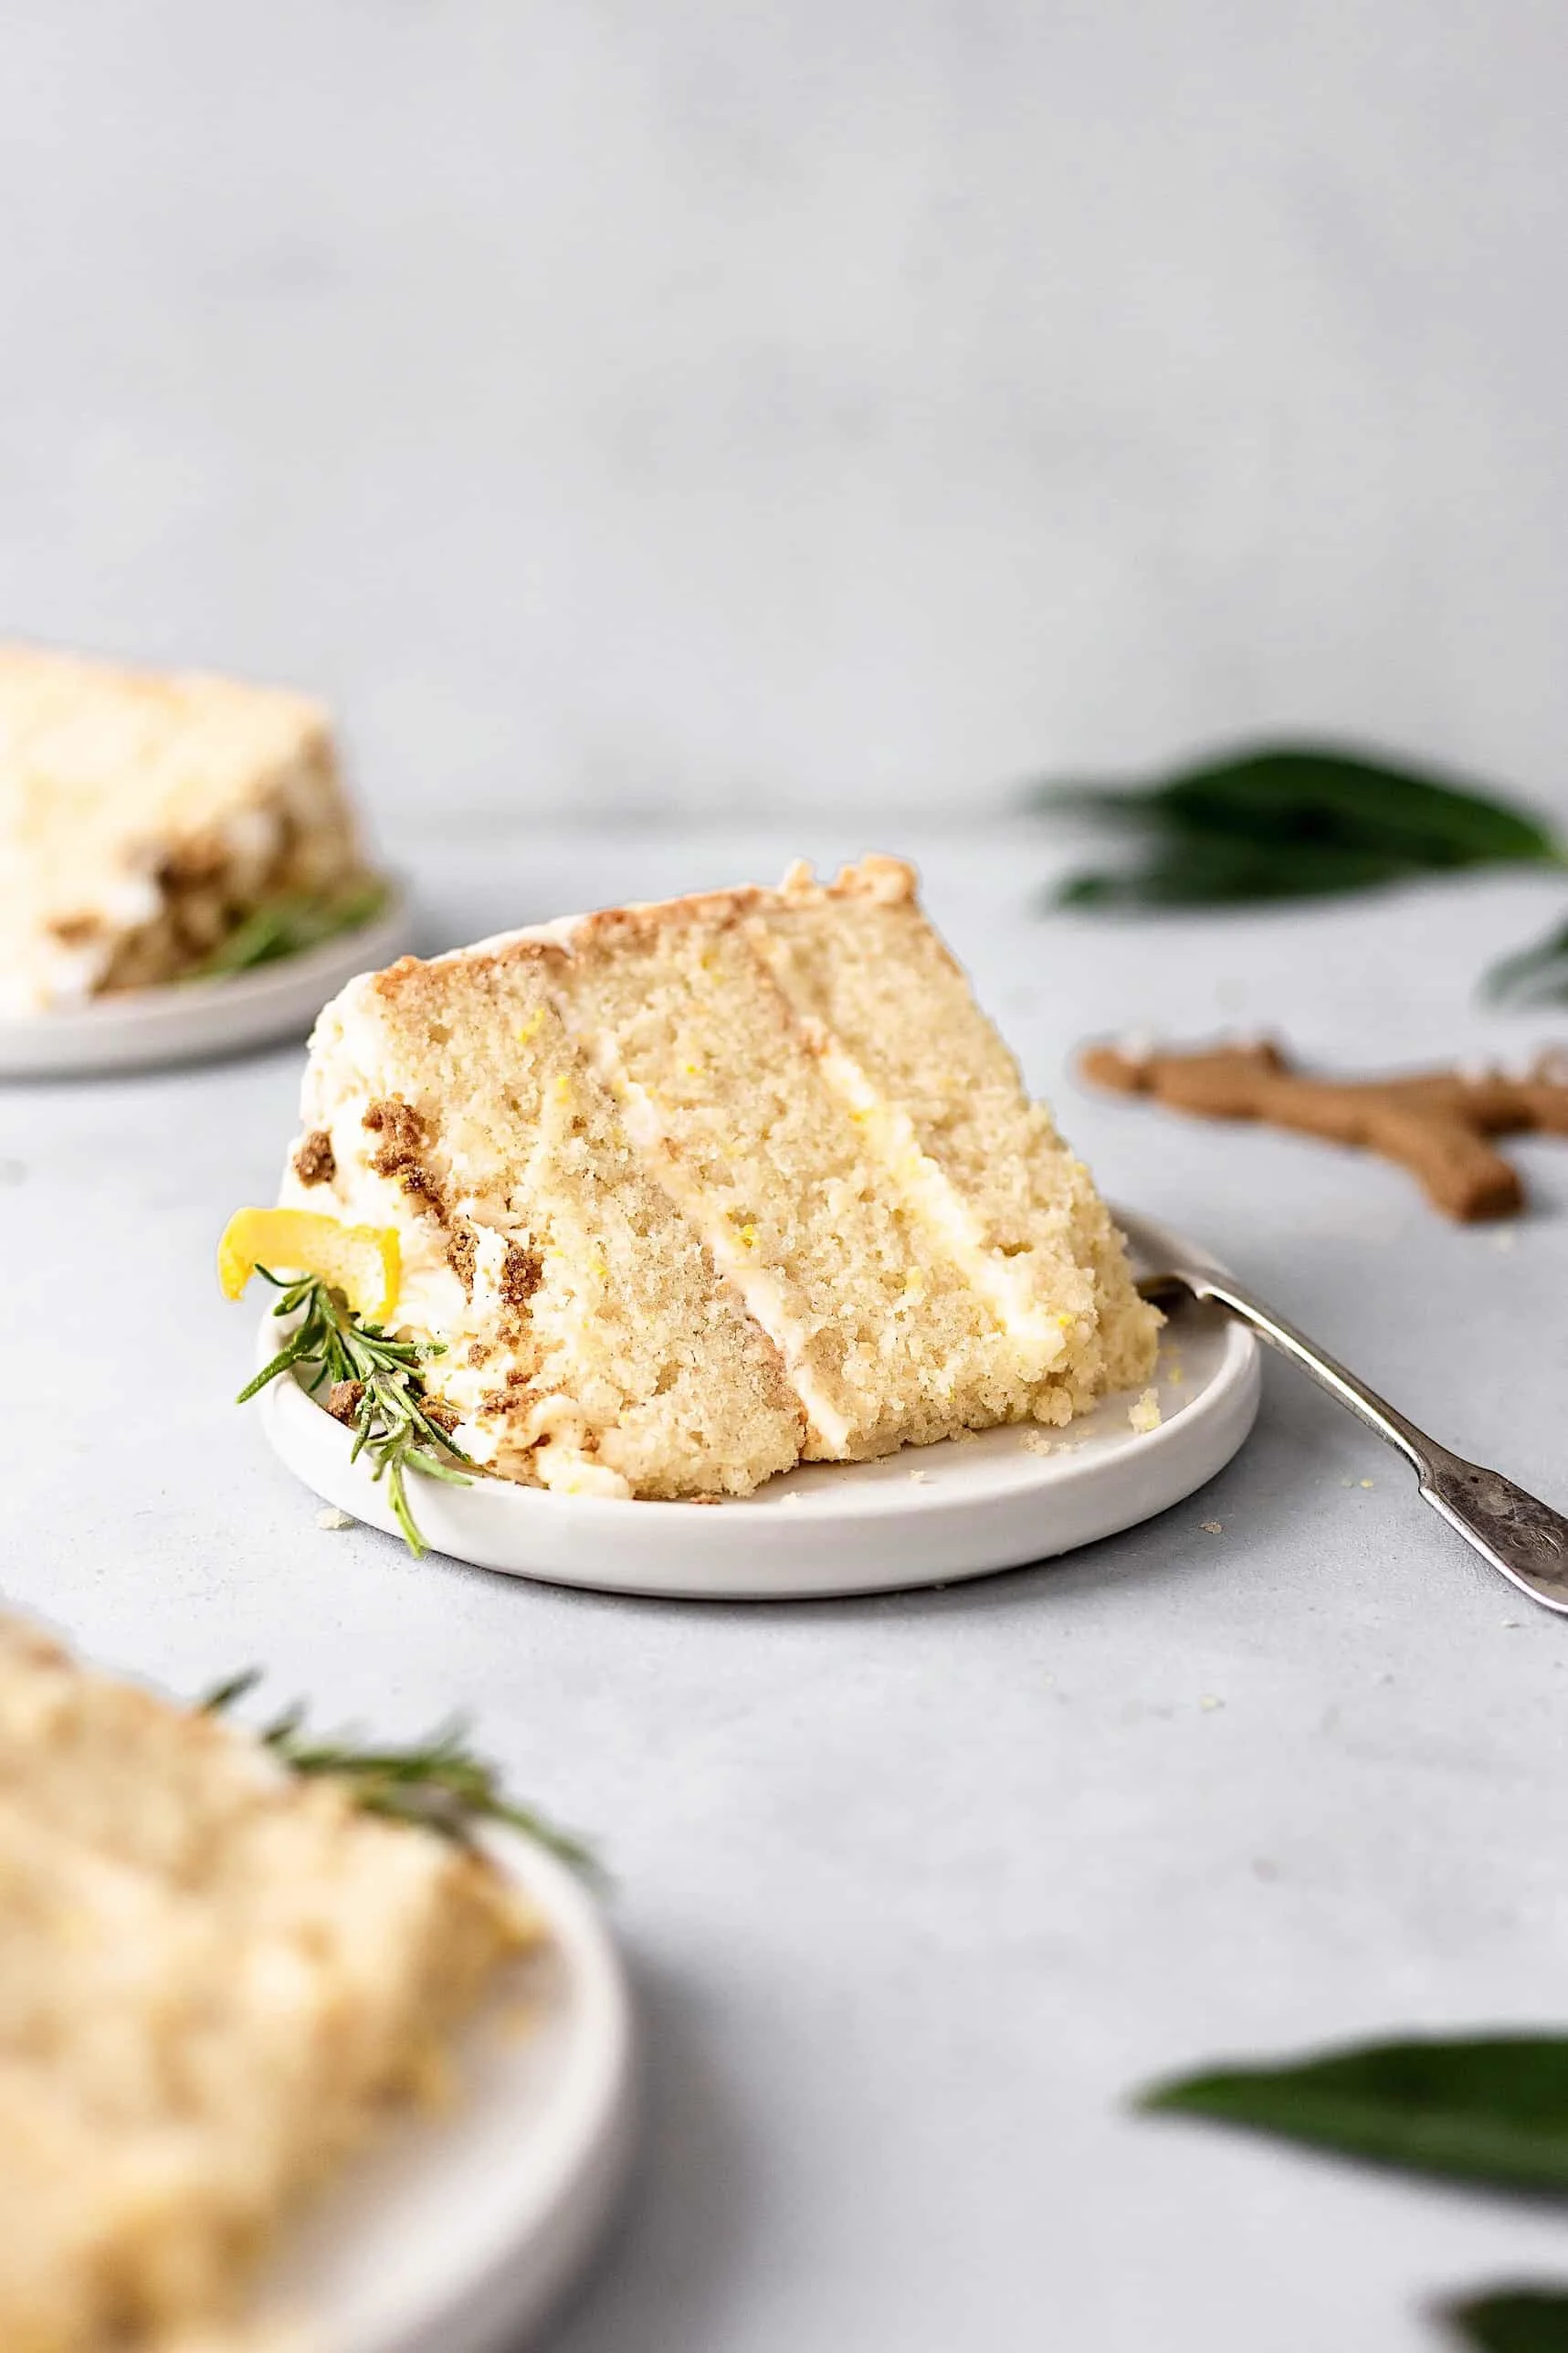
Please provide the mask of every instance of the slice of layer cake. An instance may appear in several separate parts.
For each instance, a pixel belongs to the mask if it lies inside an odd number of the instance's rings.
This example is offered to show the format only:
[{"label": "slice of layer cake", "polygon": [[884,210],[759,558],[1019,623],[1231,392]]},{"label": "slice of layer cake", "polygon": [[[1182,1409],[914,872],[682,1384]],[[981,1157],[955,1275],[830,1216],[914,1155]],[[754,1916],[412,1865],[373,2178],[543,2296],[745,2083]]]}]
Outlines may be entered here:
[{"label": "slice of layer cake", "polygon": [[37,649],[0,646],[0,1013],[22,1014],[174,978],[206,966],[244,927],[269,912],[295,924],[332,923],[334,910],[363,898],[367,878],[325,711],[302,696],[203,676],[154,676]]},{"label": "slice of layer cake", "polygon": [[357,1810],[341,1784],[289,1776],[251,1739],[123,1683],[82,1671],[27,1629],[0,1619],[0,2343],[11,2353],[152,2353],[176,2330],[227,2327],[276,2225],[390,2107],[434,2083],[447,2038],[507,1957],[540,1936],[477,1852]]},{"label": "slice of layer cake", "polygon": [[870,858],[825,888],[796,868],[777,891],[746,889],[589,915],[361,978],[319,1020],[283,1201],[400,1232],[404,1275],[395,1327],[443,1346],[425,1383],[460,1415],[463,1448],[502,1476],[573,1490],[652,1497],[745,1493],[796,1460],[854,1460],[1005,1421],[1064,1422],[1108,1390],[1148,1378],[1158,1319],[1133,1291],[1121,1243],[1083,1165],[1064,1145],[917,903],[911,869]]}]

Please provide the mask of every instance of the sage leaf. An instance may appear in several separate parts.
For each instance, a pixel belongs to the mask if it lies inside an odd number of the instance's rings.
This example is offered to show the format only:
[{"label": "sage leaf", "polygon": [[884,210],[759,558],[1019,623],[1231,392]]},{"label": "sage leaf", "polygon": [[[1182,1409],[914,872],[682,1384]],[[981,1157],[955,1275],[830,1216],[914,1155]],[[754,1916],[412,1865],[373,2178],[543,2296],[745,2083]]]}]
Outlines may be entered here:
[{"label": "sage leaf", "polygon": [[1323,842],[1298,842],[1286,854],[1277,846],[1224,835],[1189,832],[1177,841],[1157,844],[1140,863],[1122,868],[1080,871],[1068,878],[1052,895],[1057,905],[1088,908],[1247,905],[1284,900],[1346,894],[1408,880],[1409,866],[1388,854]]},{"label": "sage leaf", "polygon": [[1526,949],[1497,963],[1486,974],[1482,984],[1485,994],[1495,1001],[1521,1007],[1568,1003],[1568,923]]},{"label": "sage leaf", "polygon": [[1461,2341],[1487,2353],[1568,2353],[1568,2293],[1554,2290],[1516,2289],[1494,2292],[1447,2307],[1440,2316]]},{"label": "sage leaf", "polygon": [[1154,2086],[1142,2094],[1138,2105],[1146,2111],[1191,2114],[1419,2173],[1533,2191],[1568,2191],[1568,2035],[1543,2033],[1404,2041],[1354,2047],[1291,2063],[1216,2069]]},{"label": "sage leaf", "polygon": [[1037,785],[1027,797],[1037,810],[1076,817],[1123,834],[1133,853],[1120,866],[1073,876],[1057,894],[1058,902],[1076,906],[1233,904],[1352,892],[1426,875],[1494,864],[1568,865],[1568,850],[1541,818],[1505,800],[1403,762],[1308,742],[1258,746],[1186,765],[1146,786],[1117,787],[1071,782]]}]

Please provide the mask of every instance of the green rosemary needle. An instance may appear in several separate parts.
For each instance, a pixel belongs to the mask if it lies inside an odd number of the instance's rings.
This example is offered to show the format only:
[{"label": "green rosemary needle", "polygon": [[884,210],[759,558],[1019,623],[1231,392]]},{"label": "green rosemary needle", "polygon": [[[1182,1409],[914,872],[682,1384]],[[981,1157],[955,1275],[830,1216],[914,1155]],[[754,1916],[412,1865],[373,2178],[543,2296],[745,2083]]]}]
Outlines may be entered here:
[{"label": "green rosemary needle", "polygon": [[[423,1827],[462,1844],[471,1842],[476,1826],[488,1820],[516,1829],[577,1869],[595,1869],[593,1855],[582,1842],[503,1794],[496,1768],[469,1747],[467,1725],[457,1720],[408,1747],[373,1747],[346,1734],[325,1741],[308,1736],[303,1704],[295,1702],[259,1732],[258,1738],[289,1769],[304,1778],[331,1778],[342,1782],[360,1809],[393,1820]],[[224,1715],[259,1683],[261,1671],[252,1668],[224,1681],[198,1704],[203,1714]]]},{"label": "green rosemary needle", "polygon": [[310,950],[328,940],[368,923],[386,905],[389,886],[378,877],[364,876],[324,893],[288,893],[267,901],[256,908],[189,976],[192,979],[227,976]]},{"label": "green rosemary needle", "polygon": [[303,1385],[313,1397],[329,1385],[330,1410],[355,1431],[351,1461],[365,1452],[377,1480],[385,1477],[391,1507],[411,1552],[422,1558],[426,1548],[409,1505],[405,1474],[409,1472],[462,1486],[471,1482],[453,1463],[469,1464],[469,1459],[453,1440],[426,1397],[419,1366],[444,1352],[439,1344],[398,1341],[378,1324],[361,1319],[319,1275],[286,1280],[259,1266],[255,1271],[282,1293],[273,1314],[301,1319],[283,1347],[238,1394],[241,1404],[296,1366],[311,1375]]}]

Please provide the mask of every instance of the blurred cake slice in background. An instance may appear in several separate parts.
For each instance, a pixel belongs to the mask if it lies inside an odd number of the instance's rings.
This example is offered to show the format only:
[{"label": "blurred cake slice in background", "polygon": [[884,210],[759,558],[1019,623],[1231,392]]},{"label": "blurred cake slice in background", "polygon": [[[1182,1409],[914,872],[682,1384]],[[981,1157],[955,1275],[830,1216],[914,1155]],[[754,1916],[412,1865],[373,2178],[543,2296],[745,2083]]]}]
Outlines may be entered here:
[{"label": "blurred cake slice in background", "polygon": [[277,2229],[359,2144],[444,2084],[451,2038],[512,1956],[540,1942],[543,1925],[478,1849],[361,1810],[347,1780],[297,1778],[253,1737],[116,1679],[85,1671],[27,1626],[0,1615],[0,2344],[7,2353],[163,2353],[172,2340],[231,2344],[226,2330]]},{"label": "blurred cake slice in background", "polygon": [[196,675],[143,673],[46,649],[0,645],[0,1016],[18,1017],[198,974],[237,970],[312,944],[370,916],[382,895],[366,862],[341,777],[328,714],[319,703],[295,693]]}]

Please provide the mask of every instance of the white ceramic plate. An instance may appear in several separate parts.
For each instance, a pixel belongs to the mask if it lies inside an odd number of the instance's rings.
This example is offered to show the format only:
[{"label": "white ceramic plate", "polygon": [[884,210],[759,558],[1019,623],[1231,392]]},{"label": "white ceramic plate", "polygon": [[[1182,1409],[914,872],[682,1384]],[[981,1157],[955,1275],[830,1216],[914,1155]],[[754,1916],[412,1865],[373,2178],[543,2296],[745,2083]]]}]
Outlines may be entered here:
[{"label": "white ceramic plate", "polygon": [[388,964],[409,945],[409,913],[404,895],[394,888],[380,913],[370,922],[308,951],[234,976],[174,983],[94,998],[83,1006],[0,1020],[0,1079],[62,1077],[147,1068],[212,1057],[305,1035],[326,1001],[355,976]]},{"label": "white ceramic plate", "polygon": [[612,2212],[632,2140],[633,2027],[621,1967],[597,1907],[566,1866],[523,1838],[505,1832],[486,1842],[548,1916],[552,1942],[477,2022],[462,2053],[460,2094],[450,2106],[401,2120],[316,2201],[259,2285],[258,2317],[276,2322],[310,2353],[479,2353],[503,2343],[511,2353],[569,2284]]},{"label": "white ceramic plate", "polygon": [[[411,1505],[431,1548],[485,1567],[577,1587],[663,1597],[775,1599],[900,1589],[955,1580],[1054,1556],[1140,1523],[1193,1493],[1229,1461],[1251,1430],[1260,1389],[1257,1343],[1218,1310],[1184,1308],[1163,1335],[1157,1385],[1163,1422],[1141,1435],[1129,1423],[1130,1394],[1109,1399],[1059,1434],[1012,1428],[895,1454],[871,1463],[810,1466],[771,1480],[752,1496],[711,1506],[569,1496],[486,1479],[464,1487],[411,1478]],[[385,1496],[362,1460],[350,1463],[351,1436],[288,1377],[260,1393],[266,1435],[283,1460],[318,1494],[373,1526],[396,1533]],[[1151,1221],[1117,1212],[1142,1269],[1202,1254]],[[258,1363],[277,1352],[278,1325],[264,1321]]]}]

